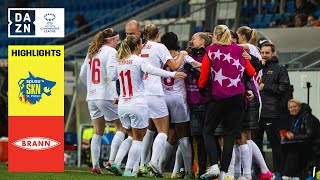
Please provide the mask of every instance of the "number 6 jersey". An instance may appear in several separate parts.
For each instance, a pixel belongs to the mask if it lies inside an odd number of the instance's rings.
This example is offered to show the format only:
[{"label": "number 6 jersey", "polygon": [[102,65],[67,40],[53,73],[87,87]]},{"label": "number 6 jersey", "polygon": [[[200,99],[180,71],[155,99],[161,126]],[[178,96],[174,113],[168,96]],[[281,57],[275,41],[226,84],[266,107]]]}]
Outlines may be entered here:
[{"label": "number 6 jersey", "polygon": [[98,53],[94,55],[92,59],[89,59],[87,56],[81,68],[80,74],[80,78],[85,85],[86,83],[87,89],[87,95],[86,100],[94,100],[98,99],[109,100],[114,100],[114,98],[118,96],[116,92],[116,82],[111,80],[108,74],[110,74],[113,69],[107,69],[107,66],[115,62],[115,58],[116,50],[110,46],[104,45],[100,48]]}]

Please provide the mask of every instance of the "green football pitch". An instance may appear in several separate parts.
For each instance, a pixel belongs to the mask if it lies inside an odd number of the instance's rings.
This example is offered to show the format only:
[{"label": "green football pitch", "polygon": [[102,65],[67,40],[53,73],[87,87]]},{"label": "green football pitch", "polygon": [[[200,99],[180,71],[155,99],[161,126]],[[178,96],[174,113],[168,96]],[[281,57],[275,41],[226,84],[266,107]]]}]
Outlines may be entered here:
[{"label": "green football pitch", "polygon": [[[90,173],[90,168],[75,168],[65,167],[65,171],[60,173],[17,173],[9,172],[5,163],[0,163],[0,180],[11,180],[15,179],[28,180],[75,180],[85,179],[92,180],[98,179],[111,180],[116,180],[133,179],[131,178],[118,176],[112,175],[114,174],[109,173],[103,169],[102,172],[103,174],[98,175]],[[154,177],[148,176],[144,177],[140,177],[136,179],[140,180],[149,180],[153,178]],[[170,177],[170,174],[166,174],[166,177]],[[162,178],[162,179],[166,179],[167,178]]]}]

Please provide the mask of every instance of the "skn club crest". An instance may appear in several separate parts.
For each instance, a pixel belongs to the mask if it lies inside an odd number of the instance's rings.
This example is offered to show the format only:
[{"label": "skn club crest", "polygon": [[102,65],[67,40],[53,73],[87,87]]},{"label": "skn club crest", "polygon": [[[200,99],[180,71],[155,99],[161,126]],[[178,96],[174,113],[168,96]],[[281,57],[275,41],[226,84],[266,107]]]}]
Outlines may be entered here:
[{"label": "skn club crest", "polygon": [[23,78],[19,80],[18,84],[20,88],[19,96],[19,100],[24,103],[33,105],[40,101],[42,99],[42,95],[44,94],[48,96],[51,96],[51,92],[52,88],[56,85],[56,82],[50,81],[43,78],[37,77],[35,77],[30,71],[29,73],[29,77],[25,79],[23,79]]}]

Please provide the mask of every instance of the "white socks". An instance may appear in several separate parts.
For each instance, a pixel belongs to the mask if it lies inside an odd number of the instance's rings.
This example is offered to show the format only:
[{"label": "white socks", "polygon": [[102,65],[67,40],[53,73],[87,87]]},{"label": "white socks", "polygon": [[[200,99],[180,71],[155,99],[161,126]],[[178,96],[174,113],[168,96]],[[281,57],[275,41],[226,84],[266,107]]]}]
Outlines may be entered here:
[{"label": "white socks", "polygon": [[183,159],[180,147],[179,145],[178,148],[176,152],[175,163],[174,168],[172,174],[174,176],[178,173],[179,173],[180,168],[181,168],[183,163]]},{"label": "white socks", "polygon": [[252,163],[253,154],[252,153],[252,149],[251,142],[249,142],[253,140],[246,140],[247,144],[249,148],[249,150],[250,156],[248,160],[249,160],[250,170],[250,179],[251,177]]},{"label": "white socks", "polygon": [[132,145],[129,152],[128,157],[127,163],[126,164],[125,171],[127,171],[127,172],[132,170],[133,168],[133,167],[138,160],[140,155],[141,155],[142,143],[141,141],[133,140]]},{"label": "white socks", "polygon": [[238,179],[239,176],[240,178],[241,174],[241,157],[239,147],[238,145],[234,145],[233,149],[235,154],[235,158],[234,171],[234,175],[235,179]]},{"label": "white socks", "polygon": [[158,166],[163,172],[163,167],[164,169],[166,162],[167,164],[168,157],[172,156],[171,155],[174,151],[176,149],[176,145],[172,145],[167,141],[165,145],[165,147],[164,151],[160,157],[158,165]]},{"label": "white socks", "polygon": [[152,164],[157,166],[158,164],[159,159],[163,152],[165,145],[165,144],[167,140],[167,135],[164,133],[159,133],[156,137],[154,141],[152,152],[151,162]]},{"label": "white socks", "polygon": [[[135,164],[133,168],[133,172],[134,172],[138,173],[140,169],[139,162],[140,164],[141,153],[140,153],[139,157]],[[142,149],[142,148],[141,147],[141,149]]]},{"label": "white socks", "polygon": [[132,144],[132,138],[131,136],[127,136],[129,137],[122,142],[120,147],[117,153],[115,160],[115,162],[119,165],[121,164],[124,157],[125,157],[129,150]]},{"label": "white socks", "polygon": [[218,180],[225,180],[226,174],[224,171],[221,171],[218,177]]},{"label": "white socks", "polygon": [[112,141],[111,146],[109,161],[111,163],[113,163],[115,159],[115,157],[119,148],[125,137],[125,134],[123,132],[119,131],[117,131]]},{"label": "white socks", "polygon": [[193,171],[192,170],[192,152],[191,145],[189,141],[189,137],[184,137],[179,140],[180,144],[179,145],[180,149],[183,153],[182,154],[185,170],[186,173],[191,176]]},{"label": "white socks", "polygon": [[230,164],[228,168],[228,171],[226,175],[227,176],[231,178],[232,177],[234,177],[235,167],[234,168],[235,164],[235,160],[236,158],[235,153],[235,149],[233,148],[232,154],[232,158],[230,162]]},{"label": "white socks", "polygon": [[98,169],[100,168],[99,163],[100,154],[101,148],[101,140],[102,136],[95,134],[94,133],[91,141],[91,150],[92,162],[93,168],[98,168]]},{"label": "white socks", "polygon": [[264,159],[262,154],[260,150],[256,144],[251,140],[249,140],[252,148],[252,152],[253,158],[260,168],[261,172],[262,173],[264,174],[268,172],[269,170]]},{"label": "white socks", "polygon": [[143,139],[142,144],[141,159],[140,158],[141,163],[140,164],[141,166],[145,166],[148,163],[146,159],[147,159],[148,156],[151,149],[152,144],[154,135],[155,133],[154,131],[150,131],[148,128],[147,131]]},{"label": "white socks", "polygon": [[247,144],[242,144],[244,145],[240,145],[239,147],[241,154],[241,162],[243,169],[243,176],[244,176],[249,179],[250,177],[251,179],[251,165],[249,161],[250,161],[250,155],[251,157],[249,147]]}]

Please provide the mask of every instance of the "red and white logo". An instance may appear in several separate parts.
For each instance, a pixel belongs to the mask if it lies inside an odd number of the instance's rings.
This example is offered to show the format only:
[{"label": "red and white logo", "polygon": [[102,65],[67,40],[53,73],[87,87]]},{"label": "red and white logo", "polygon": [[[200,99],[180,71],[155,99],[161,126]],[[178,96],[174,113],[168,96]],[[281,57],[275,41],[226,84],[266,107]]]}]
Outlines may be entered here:
[{"label": "red and white logo", "polygon": [[27,150],[36,150],[34,151],[41,150],[45,150],[53,148],[59,145],[60,143],[52,139],[44,137],[29,137],[21,139],[20,139],[12,143],[14,146]]}]

